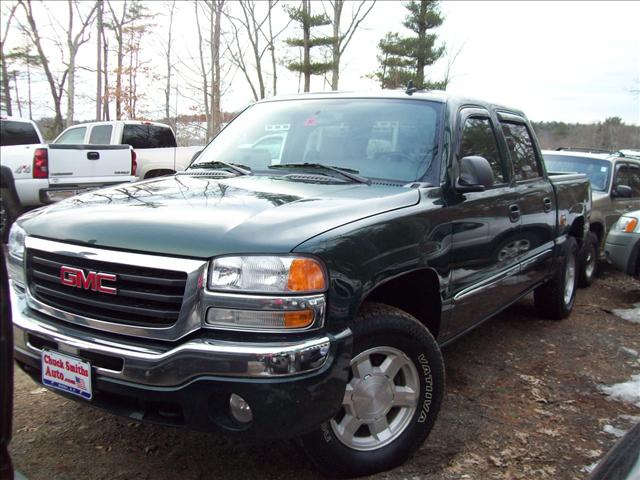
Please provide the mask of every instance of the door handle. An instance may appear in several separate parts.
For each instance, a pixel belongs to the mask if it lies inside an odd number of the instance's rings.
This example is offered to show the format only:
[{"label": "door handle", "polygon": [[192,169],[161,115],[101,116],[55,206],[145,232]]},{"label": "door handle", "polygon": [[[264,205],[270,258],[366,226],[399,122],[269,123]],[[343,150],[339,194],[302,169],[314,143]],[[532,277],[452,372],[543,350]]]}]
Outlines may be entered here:
[{"label": "door handle", "polygon": [[87,153],[87,159],[90,160],[98,160],[100,157],[99,152],[92,151]]},{"label": "door handle", "polygon": [[544,206],[544,210],[545,212],[549,212],[552,208],[552,202],[550,198],[546,197],[543,200]]},{"label": "door handle", "polygon": [[509,206],[509,212],[511,222],[515,222],[519,221],[521,215],[519,207],[517,204],[514,204]]}]

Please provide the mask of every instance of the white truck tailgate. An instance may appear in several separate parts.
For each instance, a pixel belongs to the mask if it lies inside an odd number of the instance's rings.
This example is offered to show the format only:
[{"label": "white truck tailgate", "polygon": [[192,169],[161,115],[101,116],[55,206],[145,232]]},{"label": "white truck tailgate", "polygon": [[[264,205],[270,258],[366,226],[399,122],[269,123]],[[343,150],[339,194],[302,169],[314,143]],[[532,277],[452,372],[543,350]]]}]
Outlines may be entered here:
[{"label": "white truck tailgate", "polygon": [[51,184],[57,185],[87,183],[117,182],[121,176],[123,182],[128,181],[131,174],[131,147],[127,145],[81,145],[49,144],[48,149],[48,161],[49,177]]}]

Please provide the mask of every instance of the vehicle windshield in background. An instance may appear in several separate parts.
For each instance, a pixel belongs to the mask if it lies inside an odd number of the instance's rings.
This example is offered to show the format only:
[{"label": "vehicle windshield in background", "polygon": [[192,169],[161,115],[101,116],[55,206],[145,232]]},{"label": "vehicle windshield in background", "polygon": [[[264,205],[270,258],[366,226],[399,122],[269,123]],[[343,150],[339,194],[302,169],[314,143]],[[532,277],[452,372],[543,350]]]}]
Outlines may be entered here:
[{"label": "vehicle windshield in background", "polygon": [[[365,177],[407,182],[423,179],[432,162],[437,148],[436,136],[441,110],[441,103],[415,100],[324,99],[268,102],[254,105],[245,111],[219,134],[193,163],[190,168],[205,168],[208,163],[219,161],[250,168],[254,172],[278,174],[280,170],[269,170],[269,166],[282,164],[318,164],[349,169]],[[288,173],[283,165],[282,174]]]},{"label": "vehicle windshield in background", "polygon": [[593,190],[600,191],[606,191],[608,186],[610,177],[611,163],[607,161],[584,157],[578,157],[559,155],[551,155],[545,154],[544,157],[547,171],[552,172],[561,172],[582,173],[587,175],[591,183]]},{"label": "vehicle windshield in background", "polygon": [[0,144],[4,146],[38,144],[41,142],[32,124],[28,122],[19,122],[8,120],[2,120],[0,123]]}]

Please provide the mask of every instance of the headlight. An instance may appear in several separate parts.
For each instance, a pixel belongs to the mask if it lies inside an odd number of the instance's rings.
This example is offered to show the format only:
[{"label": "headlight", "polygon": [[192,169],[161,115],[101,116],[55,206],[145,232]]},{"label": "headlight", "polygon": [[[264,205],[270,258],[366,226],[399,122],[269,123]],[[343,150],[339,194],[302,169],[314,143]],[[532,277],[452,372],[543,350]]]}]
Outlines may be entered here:
[{"label": "headlight", "polygon": [[22,261],[24,258],[25,243],[26,233],[17,223],[14,223],[10,230],[7,247],[9,255],[15,259]]},{"label": "headlight", "polygon": [[308,257],[284,256],[235,256],[233,257],[221,257],[213,260],[210,269],[208,286],[210,290],[243,292],[252,293],[312,293],[324,291],[327,286],[325,271],[319,261]]},{"label": "headlight", "polygon": [[640,223],[638,218],[630,216],[621,216],[617,222],[615,228],[618,231],[629,233],[636,233],[640,232]]}]

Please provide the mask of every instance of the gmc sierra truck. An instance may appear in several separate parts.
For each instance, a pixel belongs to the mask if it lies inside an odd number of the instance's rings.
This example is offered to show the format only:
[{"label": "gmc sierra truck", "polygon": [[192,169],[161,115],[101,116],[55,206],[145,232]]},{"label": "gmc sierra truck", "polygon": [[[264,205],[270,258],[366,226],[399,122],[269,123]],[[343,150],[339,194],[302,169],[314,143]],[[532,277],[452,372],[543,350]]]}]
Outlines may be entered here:
[{"label": "gmc sierra truck", "polygon": [[[296,437],[319,470],[333,476],[363,475],[396,467],[420,447],[432,428],[444,397],[445,372],[440,349],[532,291],[539,315],[558,320],[570,315],[575,299],[577,256],[587,234],[592,192],[584,174],[548,176],[531,126],[521,111],[442,93],[409,91],[359,95],[337,93],[286,97],[254,103],[233,120],[183,173],[81,195],[22,216],[11,230],[8,248],[12,275],[16,363],[37,381],[70,398],[132,418],[197,429],[241,433],[269,439]],[[277,127],[286,133],[278,159],[258,141]]]}]

